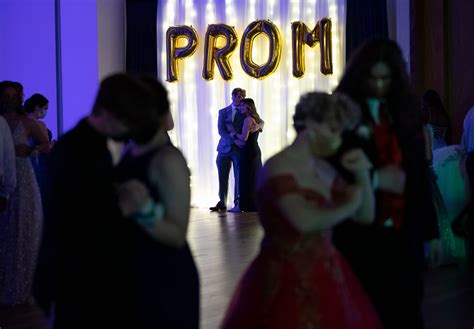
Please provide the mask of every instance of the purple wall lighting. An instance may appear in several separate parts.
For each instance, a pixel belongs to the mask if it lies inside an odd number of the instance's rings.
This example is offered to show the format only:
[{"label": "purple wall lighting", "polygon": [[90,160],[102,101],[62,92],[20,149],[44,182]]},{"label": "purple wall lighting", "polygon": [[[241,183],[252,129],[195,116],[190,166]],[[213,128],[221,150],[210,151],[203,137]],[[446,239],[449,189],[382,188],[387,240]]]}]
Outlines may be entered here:
[{"label": "purple wall lighting", "polygon": [[41,93],[49,99],[49,111],[45,121],[49,129],[53,132],[53,137],[57,136],[56,74],[54,0],[0,0],[0,80],[11,80],[21,82],[24,86],[26,99],[34,93]]},{"label": "purple wall lighting", "polygon": [[[97,7],[96,0],[0,0],[0,80],[11,80],[21,82],[25,88],[25,98],[37,93],[43,94],[49,99],[49,112],[46,121],[48,128],[52,130],[54,138],[58,136],[58,127],[62,126],[64,132],[74,127],[78,120],[90,111],[98,85]],[[58,122],[57,91],[61,91],[62,109],[61,122]],[[56,31],[60,32],[60,56],[56,56]],[[55,17],[55,8],[59,4],[60,10],[60,17]],[[58,81],[56,67],[57,59],[61,69]],[[57,27],[56,21],[61,22]]]}]

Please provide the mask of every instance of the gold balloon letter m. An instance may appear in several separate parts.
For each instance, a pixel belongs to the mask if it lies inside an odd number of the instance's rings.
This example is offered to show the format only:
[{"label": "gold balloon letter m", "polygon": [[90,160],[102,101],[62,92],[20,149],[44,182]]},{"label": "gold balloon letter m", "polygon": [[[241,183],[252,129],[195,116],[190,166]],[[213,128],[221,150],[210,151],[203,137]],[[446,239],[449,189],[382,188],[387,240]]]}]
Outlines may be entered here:
[{"label": "gold balloon letter m", "polygon": [[303,77],[305,70],[305,56],[304,44],[313,47],[319,42],[321,59],[320,70],[322,74],[327,75],[332,74],[333,70],[332,57],[331,23],[330,19],[324,18],[317,22],[316,27],[311,31],[303,22],[296,22],[292,23],[292,45],[293,67],[293,75],[298,78]]},{"label": "gold balloon letter m", "polygon": [[[197,48],[198,42],[198,36],[196,30],[191,26],[176,26],[168,28],[166,35],[166,43],[167,65],[167,82],[174,82],[178,80],[178,68],[177,61],[187,57],[193,55]],[[178,40],[181,38],[186,38],[188,42],[186,46],[182,47],[178,47]]]}]

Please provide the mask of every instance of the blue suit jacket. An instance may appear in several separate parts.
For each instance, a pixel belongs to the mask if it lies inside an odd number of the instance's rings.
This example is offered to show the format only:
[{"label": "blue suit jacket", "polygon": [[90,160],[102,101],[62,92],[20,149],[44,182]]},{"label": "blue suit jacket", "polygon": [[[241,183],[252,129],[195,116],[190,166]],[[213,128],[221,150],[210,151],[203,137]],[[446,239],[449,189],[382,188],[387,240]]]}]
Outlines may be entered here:
[{"label": "blue suit jacket", "polygon": [[235,147],[233,140],[230,135],[226,128],[226,124],[233,124],[235,131],[240,131],[242,127],[243,122],[242,117],[238,110],[234,118],[234,122],[232,122],[232,106],[230,105],[220,110],[219,109],[218,124],[218,132],[221,137],[218,144],[217,149],[218,153],[227,153],[231,152],[233,147]]}]

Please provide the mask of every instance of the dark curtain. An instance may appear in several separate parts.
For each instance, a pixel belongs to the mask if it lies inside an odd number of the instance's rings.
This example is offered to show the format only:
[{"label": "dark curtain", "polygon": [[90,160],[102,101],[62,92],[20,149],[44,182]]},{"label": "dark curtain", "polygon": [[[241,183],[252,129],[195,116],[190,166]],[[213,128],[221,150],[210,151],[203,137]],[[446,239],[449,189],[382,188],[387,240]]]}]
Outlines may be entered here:
[{"label": "dark curtain", "polygon": [[347,0],[346,37],[346,59],[349,60],[350,56],[356,48],[357,48],[366,40],[376,37],[388,37],[387,0]]},{"label": "dark curtain", "polygon": [[157,76],[157,32],[156,28],[157,18],[157,10],[158,0],[127,0],[126,3],[126,67],[127,72],[153,75]]}]

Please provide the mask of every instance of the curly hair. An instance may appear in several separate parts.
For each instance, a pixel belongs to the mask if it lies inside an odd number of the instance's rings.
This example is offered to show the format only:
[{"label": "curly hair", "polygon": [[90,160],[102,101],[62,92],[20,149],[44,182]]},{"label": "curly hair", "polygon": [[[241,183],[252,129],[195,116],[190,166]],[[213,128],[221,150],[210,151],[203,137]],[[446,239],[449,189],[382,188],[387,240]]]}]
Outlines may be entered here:
[{"label": "curly hair", "polygon": [[361,112],[357,104],[348,97],[348,96],[341,93],[336,93],[332,95],[321,92],[312,92],[302,95],[296,107],[295,113],[293,117],[294,127],[297,132],[300,132],[305,129],[305,120],[308,118],[320,123],[330,121],[343,128],[344,130],[353,128],[360,120]]}]

